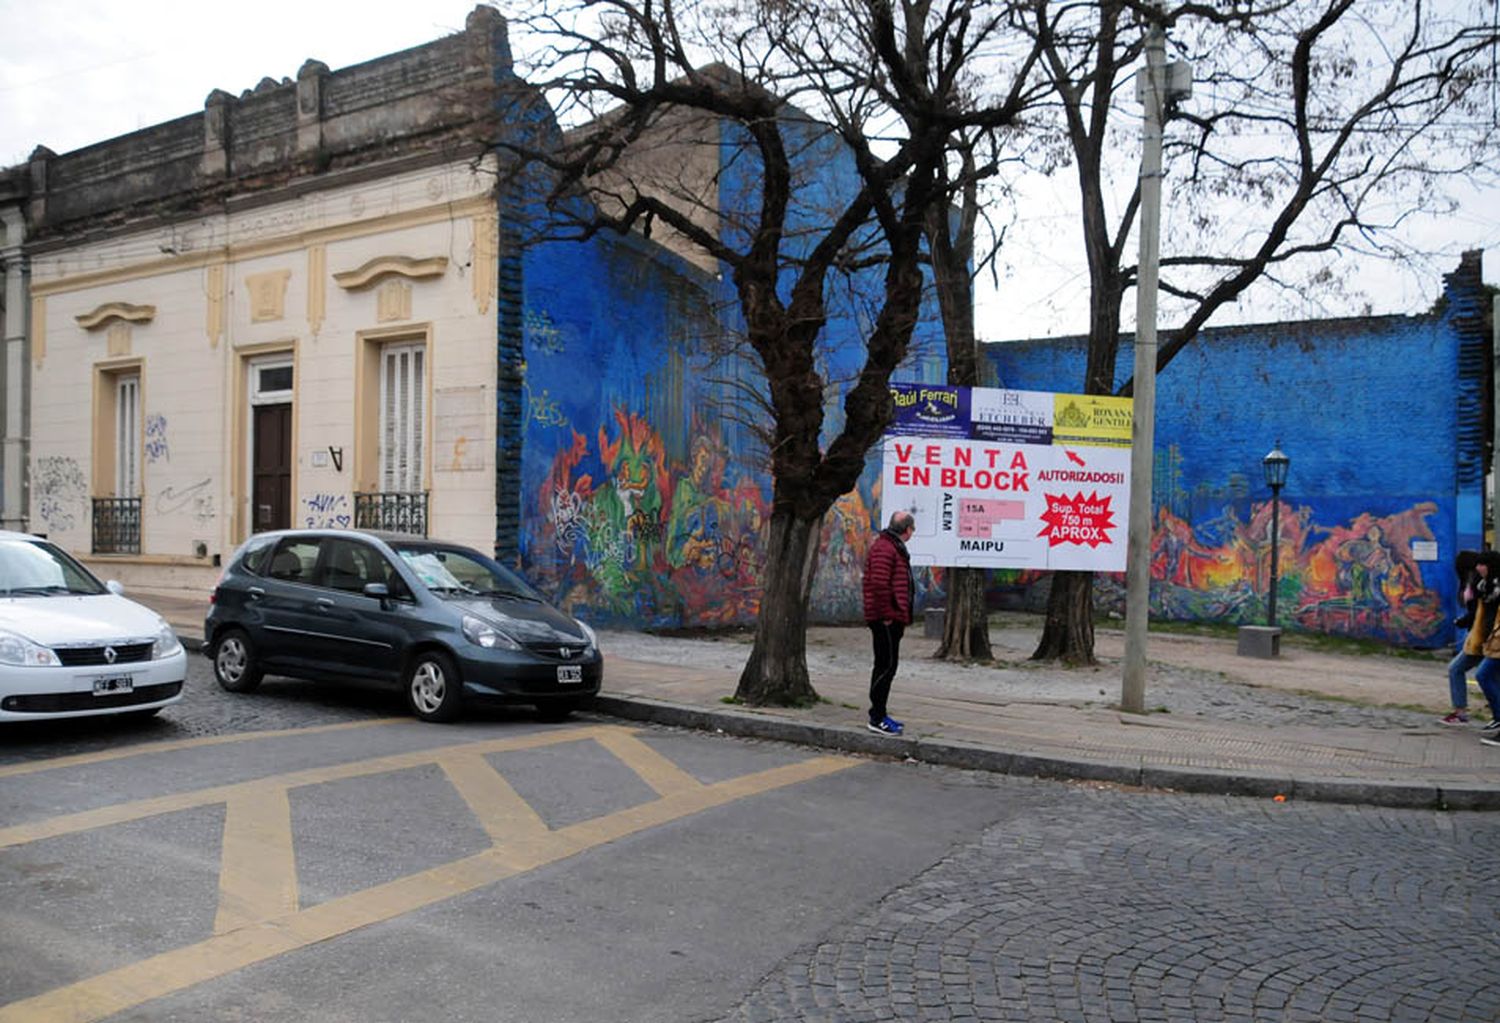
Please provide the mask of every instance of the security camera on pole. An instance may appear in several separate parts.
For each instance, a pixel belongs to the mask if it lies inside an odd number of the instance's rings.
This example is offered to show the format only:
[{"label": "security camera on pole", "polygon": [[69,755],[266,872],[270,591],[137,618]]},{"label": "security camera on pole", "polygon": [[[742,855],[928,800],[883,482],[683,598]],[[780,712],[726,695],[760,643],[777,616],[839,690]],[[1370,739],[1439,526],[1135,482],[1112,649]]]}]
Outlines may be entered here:
[{"label": "security camera on pole", "polygon": [[1192,68],[1184,62],[1165,62],[1165,31],[1158,17],[1153,19],[1145,48],[1147,67],[1136,75],[1136,96],[1144,105],[1143,151],[1139,180],[1140,203],[1139,266],[1137,281],[1137,320],[1134,351],[1134,396],[1128,537],[1125,653],[1121,708],[1128,713],[1143,713],[1149,595],[1150,544],[1153,521],[1151,502],[1154,447],[1154,415],[1157,338],[1156,325],[1164,110],[1168,104],[1191,96]]}]

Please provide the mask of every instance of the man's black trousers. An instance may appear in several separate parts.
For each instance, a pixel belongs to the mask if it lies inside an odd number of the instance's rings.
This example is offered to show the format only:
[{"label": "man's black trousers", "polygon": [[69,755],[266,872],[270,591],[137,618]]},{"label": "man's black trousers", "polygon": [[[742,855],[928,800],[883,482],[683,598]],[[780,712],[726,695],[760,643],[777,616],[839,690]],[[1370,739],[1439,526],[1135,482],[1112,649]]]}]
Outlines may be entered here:
[{"label": "man's black trousers", "polygon": [[904,623],[874,621],[867,623],[873,636],[874,664],[871,677],[869,721],[877,724],[887,717],[887,702],[892,682],[898,667],[900,642],[905,628]]}]

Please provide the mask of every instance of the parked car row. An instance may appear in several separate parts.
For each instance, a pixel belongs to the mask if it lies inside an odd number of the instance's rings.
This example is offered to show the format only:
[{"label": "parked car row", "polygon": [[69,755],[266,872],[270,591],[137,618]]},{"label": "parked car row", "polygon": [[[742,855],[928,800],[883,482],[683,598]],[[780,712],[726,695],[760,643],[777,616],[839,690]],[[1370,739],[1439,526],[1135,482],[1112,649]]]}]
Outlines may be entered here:
[{"label": "parked car row", "polygon": [[[400,687],[413,714],[427,721],[453,721],[469,700],[483,699],[534,705],[543,720],[561,720],[599,693],[604,664],[591,628],[551,606],[517,574],[472,548],[412,536],[353,530],[288,530],[254,535],[233,554],[215,588],[204,626],[204,647],[220,687],[235,694],[253,691],[267,674],[309,679],[372,681]],[[126,713],[148,716],[181,699],[187,664],[184,649],[162,616],[126,598],[117,582],[104,583],[58,546],[36,536],[0,531],[0,721]]]},{"label": "parked car row", "polygon": [[233,693],[253,690],[266,672],[307,679],[350,678],[399,685],[413,714],[426,721],[455,719],[467,699],[478,697],[534,705],[542,719],[561,720],[600,691],[603,667],[594,632],[586,625],[550,606],[518,575],[482,553],[460,545],[396,534],[342,530],[290,530],[255,535],[234,554],[216,587],[204,628],[205,650],[212,657],[218,684]]}]

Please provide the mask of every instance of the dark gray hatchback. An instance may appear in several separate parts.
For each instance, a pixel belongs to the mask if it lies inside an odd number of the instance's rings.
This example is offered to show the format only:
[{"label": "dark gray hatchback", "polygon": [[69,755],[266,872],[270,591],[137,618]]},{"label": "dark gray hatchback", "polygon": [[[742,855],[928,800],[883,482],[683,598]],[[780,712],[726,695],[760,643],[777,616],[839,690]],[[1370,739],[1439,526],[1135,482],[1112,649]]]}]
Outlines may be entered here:
[{"label": "dark gray hatchback", "polygon": [[534,705],[542,719],[559,721],[599,692],[604,666],[590,627],[551,607],[516,574],[478,551],[459,545],[405,535],[346,530],[290,530],[253,535],[234,555],[215,588],[206,622],[204,652],[212,658],[217,682],[231,693],[254,690],[266,673],[303,678],[365,679],[401,685],[412,713],[427,721],[452,721],[470,696]]}]

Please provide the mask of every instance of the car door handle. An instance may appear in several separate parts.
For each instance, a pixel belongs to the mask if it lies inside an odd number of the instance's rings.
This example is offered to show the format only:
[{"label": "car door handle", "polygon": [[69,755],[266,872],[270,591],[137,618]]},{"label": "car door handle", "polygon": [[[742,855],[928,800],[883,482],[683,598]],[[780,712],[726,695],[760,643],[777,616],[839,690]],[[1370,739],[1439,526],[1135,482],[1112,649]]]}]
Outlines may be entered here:
[{"label": "car door handle", "polygon": [[332,598],[324,597],[320,597],[316,599],[316,604],[320,610],[331,610],[335,607],[335,602]]},{"label": "car door handle", "polygon": [[265,595],[265,591],[263,588],[256,586],[252,586],[247,589],[248,596],[253,600],[257,600]]}]

